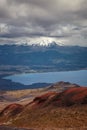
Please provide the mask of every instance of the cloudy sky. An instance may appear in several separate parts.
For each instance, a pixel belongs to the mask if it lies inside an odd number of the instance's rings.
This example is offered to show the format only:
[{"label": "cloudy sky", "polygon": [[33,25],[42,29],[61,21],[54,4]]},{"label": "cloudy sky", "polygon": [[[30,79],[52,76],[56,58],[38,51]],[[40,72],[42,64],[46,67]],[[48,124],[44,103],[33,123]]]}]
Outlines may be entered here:
[{"label": "cloudy sky", "polygon": [[70,0],[0,0],[0,44],[9,43],[9,44],[14,43],[19,43],[26,42],[31,43],[31,42],[35,43],[39,42],[44,41],[44,43],[48,41],[51,42],[51,41],[55,41],[62,44],[67,45],[76,45],[87,46],[87,0],[74,0],[76,1]]}]

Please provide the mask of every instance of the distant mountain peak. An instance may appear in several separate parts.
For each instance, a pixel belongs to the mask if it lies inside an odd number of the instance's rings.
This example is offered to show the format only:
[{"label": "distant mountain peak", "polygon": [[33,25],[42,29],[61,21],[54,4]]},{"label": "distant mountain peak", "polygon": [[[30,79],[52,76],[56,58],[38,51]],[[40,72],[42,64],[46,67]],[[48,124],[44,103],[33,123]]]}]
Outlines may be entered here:
[{"label": "distant mountain peak", "polygon": [[38,40],[33,40],[25,41],[21,41],[14,43],[17,45],[31,45],[35,46],[33,45],[42,46],[56,46],[54,45],[60,46],[64,46],[64,44],[60,42],[55,41],[55,40],[44,39],[40,39]]}]

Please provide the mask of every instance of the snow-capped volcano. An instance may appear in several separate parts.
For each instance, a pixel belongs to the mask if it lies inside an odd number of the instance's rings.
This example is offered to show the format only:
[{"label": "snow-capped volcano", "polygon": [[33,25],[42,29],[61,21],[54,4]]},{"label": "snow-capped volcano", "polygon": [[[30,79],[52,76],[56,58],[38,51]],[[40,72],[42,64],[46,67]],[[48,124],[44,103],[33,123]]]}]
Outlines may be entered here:
[{"label": "snow-capped volcano", "polygon": [[37,39],[31,39],[23,40],[16,42],[16,45],[22,45],[20,44],[27,45],[33,45],[46,46],[54,45],[55,43],[55,45],[64,46],[64,44],[60,41],[55,40],[51,38],[41,38]]}]

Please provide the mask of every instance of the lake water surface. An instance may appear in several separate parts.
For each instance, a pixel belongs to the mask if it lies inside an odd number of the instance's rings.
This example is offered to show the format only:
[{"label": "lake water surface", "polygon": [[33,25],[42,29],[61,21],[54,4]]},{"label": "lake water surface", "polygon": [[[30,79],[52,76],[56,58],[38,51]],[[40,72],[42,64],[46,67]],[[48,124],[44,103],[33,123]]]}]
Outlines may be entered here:
[{"label": "lake water surface", "polygon": [[25,74],[27,73],[23,74],[15,75],[5,77],[4,79],[9,79],[15,82],[21,83],[26,85],[30,85],[34,83],[54,83],[60,81],[62,81],[74,83],[84,86],[87,86],[87,70],[80,70],[78,71],[73,71],[57,72],[53,72],[37,73],[31,73],[27,74],[29,73]]}]

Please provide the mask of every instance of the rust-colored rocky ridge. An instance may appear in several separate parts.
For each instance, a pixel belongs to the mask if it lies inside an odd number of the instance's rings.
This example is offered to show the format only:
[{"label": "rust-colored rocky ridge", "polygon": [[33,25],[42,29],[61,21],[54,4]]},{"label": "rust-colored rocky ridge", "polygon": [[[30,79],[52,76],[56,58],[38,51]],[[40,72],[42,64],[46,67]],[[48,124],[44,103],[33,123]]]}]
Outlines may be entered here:
[{"label": "rust-colored rocky ridge", "polygon": [[45,94],[35,98],[31,103],[33,106],[49,106],[49,105],[61,107],[66,106],[66,107],[74,105],[78,105],[87,104],[87,88],[85,87],[72,87],[74,88],[70,88],[64,91],[59,93],[55,92],[49,92]]},{"label": "rust-colored rocky ridge", "polygon": [[6,107],[1,111],[0,115],[5,115],[14,116],[21,112],[23,112],[21,111],[27,108],[25,107],[30,107],[30,108],[34,107],[32,108],[37,107],[37,108],[40,107],[46,107],[50,106],[59,107],[68,107],[74,105],[80,105],[87,104],[87,88],[85,87],[75,87],[62,91],[64,92],[57,93],[59,92],[49,92],[42,95],[34,98],[33,101],[24,106],[14,103],[16,104],[11,104]]}]

